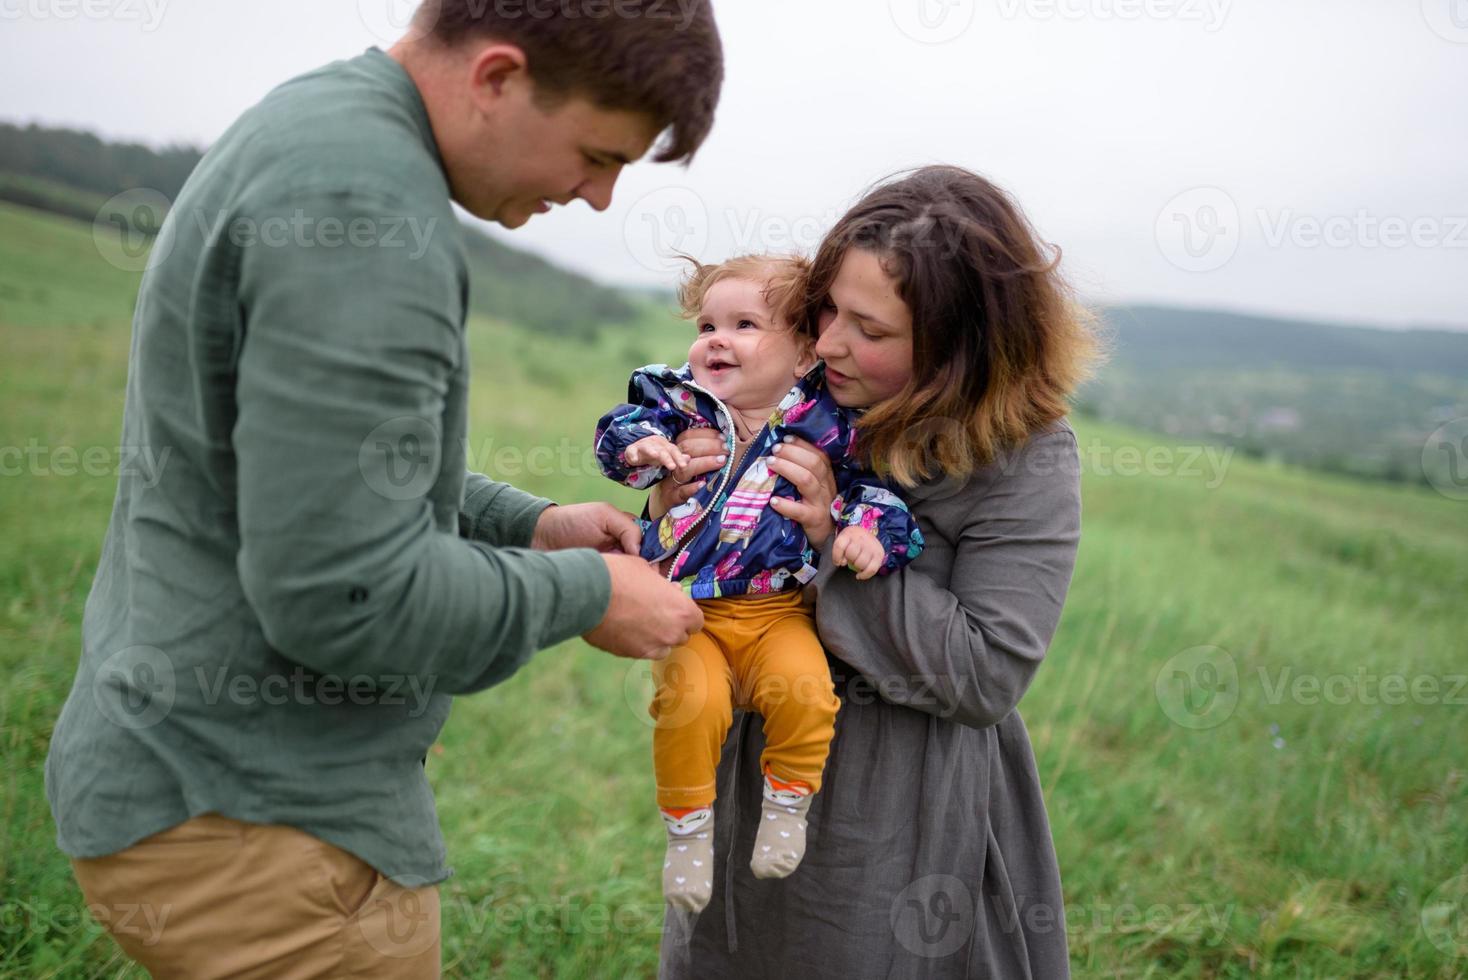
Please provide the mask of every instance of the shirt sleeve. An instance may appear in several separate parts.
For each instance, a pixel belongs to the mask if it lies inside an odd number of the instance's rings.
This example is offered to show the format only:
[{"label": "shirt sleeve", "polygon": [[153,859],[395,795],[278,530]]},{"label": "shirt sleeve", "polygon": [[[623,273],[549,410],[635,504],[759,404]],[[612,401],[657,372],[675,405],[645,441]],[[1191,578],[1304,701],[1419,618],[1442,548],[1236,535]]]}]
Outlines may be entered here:
[{"label": "shirt sleeve", "polygon": [[459,512],[460,535],[465,538],[499,546],[530,547],[536,524],[542,512],[555,502],[522,491],[508,484],[495,481],[480,473],[467,471],[465,477],[464,499]]},{"label": "shirt sleeve", "polygon": [[1074,434],[1062,429],[1035,436],[1003,465],[990,466],[983,486],[959,492],[976,500],[954,544],[954,563],[946,585],[923,569],[923,558],[887,576],[859,582],[851,575],[834,574],[828,542],[821,571],[807,588],[815,588],[818,631],[829,651],[868,680],[885,700],[977,728],[999,723],[1018,704],[1042,661],[1058,623],[1072,575],[1080,530],[1079,456]]},{"label": "shirt sleeve", "polygon": [[[239,300],[243,327],[232,438],[237,480],[240,582],[268,642],[286,658],[323,673],[431,679],[445,693],[470,693],[506,679],[537,650],[587,631],[601,619],[610,598],[610,579],[601,557],[587,548],[548,553],[486,544],[485,535],[523,543],[532,503],[476,480],[470,503],[480,506],[472,538],[440,531],[417,466],[434,475],[450,459],[438,430],[454,373],[465,354],[461,318],[465,287],[455,229],[440,227],[423,252],[338,237],[326,245],[327,220],[337,228],[378,228],[395,203],[360,191],[299,195],[254,215],[261,238],[238,248]],[[401,447],[411,467],[385,476],[373,461],[381,447]],[[317,238],[292,240],[288,228],[302,220],[319,222]]]}]

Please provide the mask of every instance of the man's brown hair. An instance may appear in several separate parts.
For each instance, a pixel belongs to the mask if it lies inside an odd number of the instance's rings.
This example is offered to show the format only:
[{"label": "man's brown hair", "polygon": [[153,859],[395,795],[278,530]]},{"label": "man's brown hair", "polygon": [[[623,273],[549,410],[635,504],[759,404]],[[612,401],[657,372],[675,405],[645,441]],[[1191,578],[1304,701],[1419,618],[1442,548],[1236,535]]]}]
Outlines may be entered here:
[{"label": "man's brown hair", "polygon": [[963,476],[1067,413],[1069,396],[1087,376],[1100,350],[1090,315],[1076,301],[1059,273],[1060,249],[1042,243],[1017,204],[1000,188],[979,175],[955,166],[929,166],[877,187],[856,204],[825,237],[814,259],[798,324],[813,335],[848,248],[863,249],[877,256],[912,314],[913,366],[911,379],[901,392],[869,409],[857,425],[872,465],[908,488],[934,475]]},{"label": "man's brown hair", "polygon": [[711,130],[724,76],[722,47],[709,0],[425,0],[415,15],[415,28],[449,47],[470,39],[491,38],[518,46],[525,52],[537,93],[551,106],[572,97],[583,97],[601,109],[643,113],[653,119],[666,138],[652,157],[655,162],[690,161]]}]

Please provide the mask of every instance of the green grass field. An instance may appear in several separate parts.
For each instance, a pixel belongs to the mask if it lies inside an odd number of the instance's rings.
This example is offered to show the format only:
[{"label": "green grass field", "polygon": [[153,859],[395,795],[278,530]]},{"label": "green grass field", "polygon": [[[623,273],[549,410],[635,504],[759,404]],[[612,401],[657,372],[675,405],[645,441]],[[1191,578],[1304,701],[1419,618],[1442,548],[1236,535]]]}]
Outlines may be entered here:
[{"label": "green grass field", "polygon": [[[1468,973],[1468,635],[1468,505],[1422,489],[1369,485],[1222,456],[1075,419],[1085,461],[1085,529],[1070,601],[1049,657],[1021,707],[1033,735],[1063,875],[1074,973],[1079,977],[1459,977]],[[42,767],[51,727],[72,680],[83,608],[112,502],[135,276],[104,263],[86,225],[0,205],[0,739],[5,759],[0,807],[0,977],[132,976],[108,938],[85,917],[43,799]],[[654,812],[644,673],[575,641],[544,652],[504,686],[460,701],[429,761],[456,875],[444,887],[445,968],[450,977],[653,977],[661,912],[657,872],[663,832]],[[563,502],[609,499],[634,509],[638,497],[596,476],[587,452],[596,417],[622,396],[630,367],[682,355],[687,331],[650,312],[645,326],[574,344],[479,319],[470,325],[476,377],[469,460],[477,468]]]}]

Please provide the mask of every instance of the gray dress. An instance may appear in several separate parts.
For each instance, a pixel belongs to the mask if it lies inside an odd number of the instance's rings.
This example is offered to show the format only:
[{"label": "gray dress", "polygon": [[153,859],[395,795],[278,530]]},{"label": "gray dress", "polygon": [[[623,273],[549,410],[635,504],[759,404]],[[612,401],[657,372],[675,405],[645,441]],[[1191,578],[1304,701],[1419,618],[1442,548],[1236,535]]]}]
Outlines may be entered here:
[{"label": "gray dress", "polygon": [[863,582],[828,562],[806,588],[842,702],[822,787],[810,810],[807,854],[801,866],[785,880],[758,880],[748,869],[761,797],[762,719],[751,711],[736,712],[718,771],[713,900],[698,917],[669,908],[662,938],[660,977],[699,980],[807,977],[902,978],[1065,978],[1069,973],[1061,882],[1029,737],[1016,706],[1032,680],[1056,628],[1071,578],[1080,527],[1079,458],[1074,432],[1061,420],[965,481],[935,480],[906,495],[927,542],[925,550],[905,571]]}]

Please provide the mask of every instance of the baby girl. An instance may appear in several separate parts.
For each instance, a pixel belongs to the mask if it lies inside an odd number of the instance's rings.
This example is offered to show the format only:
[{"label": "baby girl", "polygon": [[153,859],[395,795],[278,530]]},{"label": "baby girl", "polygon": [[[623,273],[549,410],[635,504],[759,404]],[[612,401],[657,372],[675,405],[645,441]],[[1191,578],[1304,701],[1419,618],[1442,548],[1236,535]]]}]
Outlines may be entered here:
[{"label": "baby girl", "polygon": [[680,291],[681,306],[697,327],[685,366],[650,365],[633,372],[628,402],[607,412],[596,428],[596,457],[605,476],[635,488],[647,488],[690,461],[673,442],[688,427],[716,428],[725,440],[724,464],[695,495],[646,527],[641,554],[700,601],[706,626],[654,667],[654,757],[657,797],[668,835],[662,887],[668,903],[696,912],[705,908],[712,890],[714,774],[735,707],[751,707],[763,715],[766,747],[760,760],[765,779],[761,816],[750,867],[758,878],[786,877],[804,857],[808,809],[819,787],[839,705],[811,614],[799,590],[815,574],[819,556],[800,525],[768,505],[773,496],[797,497],[797,490],[768,467],[777,446],[795,436],[810,441],[830,456],[838,490],[831,513],[839,529],[831,555],[862,579],[900,568],[919,554],[924,541],[906,506],[886,483],[865,469],[856,451],[858,413],[839,407],[825,389],[824,366],[814,357],[814,339],[791,321],[807,267],[801,258],[749,255],[695,269]]}]

